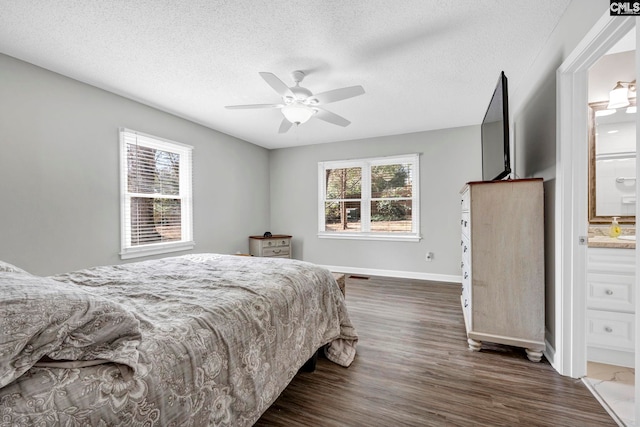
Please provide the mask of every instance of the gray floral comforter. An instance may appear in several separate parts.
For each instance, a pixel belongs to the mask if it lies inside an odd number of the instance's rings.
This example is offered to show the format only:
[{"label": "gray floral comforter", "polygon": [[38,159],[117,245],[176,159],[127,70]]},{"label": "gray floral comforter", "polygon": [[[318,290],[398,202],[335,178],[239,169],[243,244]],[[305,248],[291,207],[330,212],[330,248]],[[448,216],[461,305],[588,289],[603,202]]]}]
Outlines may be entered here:
[{"label": "gray floral comforter", "polygon": [[18,269],[0,269],[0,425],[139,426],[250,426],[270,406],[304,363],[319,348],[326,344],[327,357],[340,365],[349,366],[355,356],[357,336],[348,316],[343,297],[330,272],[312,264],[294,260],[207,254],[196,254],[114,266],[98,267],[47,278],[33,276]]}]

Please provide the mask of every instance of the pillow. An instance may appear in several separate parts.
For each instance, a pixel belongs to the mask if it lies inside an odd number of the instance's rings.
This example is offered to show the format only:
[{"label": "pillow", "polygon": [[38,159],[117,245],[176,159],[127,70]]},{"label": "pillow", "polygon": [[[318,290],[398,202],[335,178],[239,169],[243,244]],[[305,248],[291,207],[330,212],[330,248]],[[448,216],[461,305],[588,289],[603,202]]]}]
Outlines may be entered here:
[{"label": "pillow", "polygon": [[6,262],[0,260],[0,272],[4,272],[21,273],[28,274],[26,271]]},{"label": "pillow", "polygon": [[0,388],[14,381],[40,360],[75,361],[106,361],[127,365],[135,370],[138,359],[138,347],[141,337],[139,322],[133,314],[117,303],[104,298],[94,296],[75,285],[37,276],[10,272],[0,275]]}]

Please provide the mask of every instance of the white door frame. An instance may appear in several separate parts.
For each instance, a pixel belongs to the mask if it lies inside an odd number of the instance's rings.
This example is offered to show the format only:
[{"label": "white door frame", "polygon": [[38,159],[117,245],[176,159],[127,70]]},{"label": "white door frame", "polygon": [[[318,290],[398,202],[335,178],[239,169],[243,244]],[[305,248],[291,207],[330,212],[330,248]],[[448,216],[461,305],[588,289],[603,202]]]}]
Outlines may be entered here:
[{"label": "white door frame", "polygon": [[552,364],[557,372],[577,379],[586,375],[586,246],[579,243],[581,236],[587,237],[588,223],[587,175],[588,157],[588,69],[618,41],[635,26],[636,17],[610,17],[608,12],[599,20],[557,70],[557,120],[555,222],[555,342]]}]

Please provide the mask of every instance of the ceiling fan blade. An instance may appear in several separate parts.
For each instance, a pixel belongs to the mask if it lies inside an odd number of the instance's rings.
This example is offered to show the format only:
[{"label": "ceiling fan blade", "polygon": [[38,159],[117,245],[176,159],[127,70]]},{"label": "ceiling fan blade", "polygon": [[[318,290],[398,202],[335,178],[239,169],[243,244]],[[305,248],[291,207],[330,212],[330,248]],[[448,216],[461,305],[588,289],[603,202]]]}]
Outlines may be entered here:
[{"label": "ceiling fan blade", "polygon": [[279,133],[285,133],[294,125],[285,118],[284,117],[279,128]]},{"label": "ceiling fan blade", "polygon": [[330,123],[345,127],[347,126],[352,122],[336,114],[326,110],[320,108],[314,107],[318,111],[313,117],[317,118]]},{"label": "ceiling fan blade", "polygon": [[364,94],[365,92],[363,87],[359,85],[327,91],[314,95],[309,99],[316,99],[319,104],[325,104],[334,102],[350,98]]},{"label": "ceiling fan blade", "polygon": [[260,75],[280,96],[285,97],[285,96],[295,98],[295,96],[288,86],[285,83],[272,73],[268,72],[259,72]]},{"label": "ceiling fan blade", "polygon": [[284,106],[283,104],[250,104],[246,105],[237,105],[225,106],[225,108],[230,109],[250,109],[271,108],[280,108]]}]

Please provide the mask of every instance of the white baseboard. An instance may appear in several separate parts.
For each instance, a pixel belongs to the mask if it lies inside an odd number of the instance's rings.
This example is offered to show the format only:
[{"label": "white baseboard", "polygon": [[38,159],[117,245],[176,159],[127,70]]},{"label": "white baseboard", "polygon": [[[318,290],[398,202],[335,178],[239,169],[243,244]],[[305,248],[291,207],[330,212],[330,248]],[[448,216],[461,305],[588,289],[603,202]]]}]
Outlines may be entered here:
[{"label": "white baseboard", "polygon": [[[559,372],[559,370],[557,366],[556,367],[555,354],[555,349],[546,338],[545,341],[545,349],[543,353],[545,357],[549,362],[552,367],[558,372]],[[548,333],[548,330],[544,329],[546,330],[544,331]]]},{"label": "white baseboard", "polygon": [[461,276],[428,273],[391,270],[385,270],[362,268],[343,266],[332,266],[324,265],[324,267],[333,272],[338,272],[342,273],[359,275],[388,277],[412,279],[445,282],[461,284],[462,278]]}]

